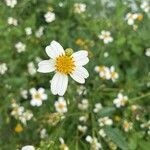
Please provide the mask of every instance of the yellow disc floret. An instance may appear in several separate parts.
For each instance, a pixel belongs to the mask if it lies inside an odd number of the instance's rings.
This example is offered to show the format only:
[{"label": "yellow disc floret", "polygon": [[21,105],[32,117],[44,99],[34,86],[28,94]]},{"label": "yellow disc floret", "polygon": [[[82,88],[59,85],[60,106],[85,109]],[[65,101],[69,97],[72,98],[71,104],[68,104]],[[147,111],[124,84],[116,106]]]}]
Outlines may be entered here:
[{"label": "yellow disc floret", "polygon": [[55,66],[57,71],[64,74],[68,74],[72,73],[73,69],[74,71],[75,66],[74,61],[72,57],[65,54],[63,55],[61,55],[56,58],[56,65]]}]

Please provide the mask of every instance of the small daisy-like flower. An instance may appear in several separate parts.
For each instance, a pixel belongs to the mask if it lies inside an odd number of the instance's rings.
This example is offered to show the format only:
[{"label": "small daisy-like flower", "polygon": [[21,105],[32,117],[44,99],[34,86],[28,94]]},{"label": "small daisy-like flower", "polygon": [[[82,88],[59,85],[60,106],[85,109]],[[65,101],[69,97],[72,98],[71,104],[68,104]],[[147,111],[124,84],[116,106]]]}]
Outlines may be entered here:
[{"label": "small daisy-like flower", "polygon": [[17,3],[17,0],[5,0],[7,6],[12,7],[10,8],[14,8]]},{"label": "small daisy-like flower", "polygon": [[84,123],[88,120],[88,116],[80,116],[79,119],[79,121]]},{"label": "small daisy-like flower", "polygon": [[85,12],[86,10],[86,4],[82,3],[75,3],[74,6],[74,12],[76,13],[80,13],[78,14]]},{"label": "small daisy-like flower", "polygon": [[127,20],[128,25],[134,25],[134,21],[137,19],[138,15],[139,14],[133,13],[128,13],[125,18],[125,20]]},{"label": "small daisy-like flower", "polygon": [[0,73],[1,75],[5,74],[8,69],[6,63],[1,63],[0,66]]},{"label": "small daisy-like flower", "polygon": [[106,134],[104,130],[105,129],[100,129],[98,133],[99,133],[100,136],[104,138],[105,136],[106,138]]},{"label": "small daisy-like flower", "polygon": [[59,140],[61,144],[60,146],[60,150],[69,150],[69,148],[65,143],[63,138],[61,137],[60,136]]},{"label": "small daisy-like flower", "polygon": [[35,88],[31,88],[33,89],[30,89],[30,93],[32,97],[31,101],[30,102],[31,105],[34,106],[41,106],[43,101],[46,100],[47,100],[47,94],[45,94],[45,89],[43,88],[39,88],[37,91]]},{"label": "small daisy-like flower", "polygon": [[147,13],[150,11],[150,5],[148,1],[143,1],[140,7],[141,7],[142,10]]},{"label": "small daisy-like flower", "polygon": [[114,83],[116,80],[117,78],[118,80],[119,76],[117,72],[115,72],[115,69],[113,65],[112,67],[111,65],[110,70],[111,79]]},{"label": "small daisy-like flower", "polygon": [[20,149],[23,150],[35,150],[35,147],[31,145],[27,145],[25,146],[24,146]]},{"label": "small daisy-like flower", "polygon": [[89,105],[88,100],[87,99],[83,99],[81,102],[81,103],[78,104],[78,108],[81,110],[87,110]]},{"label": "small daisy-like flower", "polygon": [[54,13],[50,11],[48,12],[44,15],[44,17],[46,22],[49,23],[54,21],[55,19],[55,13]]},{"label": "small daisy-like flower", "polygon": [[108,31],[103,30],[103,32],[102,30],[100,35],[98,35],[99,39],[102,39],[105,44],[107,44],[113,41],[113,38],[111,37],[111,33]]},{"label": "small daisy-like flower", "polygon": [[40,27],[39,28],[35,33],[35,35],[38,39],[39,38],[43,35],[44,29],[44,27],[42,26]]},{"label": "small daisy-like flower", "polygon": [[46,129],[44,127],[40,132],[40,138],[43,139],[47,137],[48,136],[47,133]]},{"label": "small daisy-like flower", "polygon": [[17,26],[18,24],[18,23],[17,19],[16,19],[12,17],[8,17],[8,20],[7,21],[9,25],[12,25]]},{"label": "small daisy-like flower", "polygon": [[78,130],[83,133],[85,133],[87,130],[87,126],[79,125],[78,126]]},{"label": "small daisy-like flower", "polygon": [[112,119],[110,119],[110,118],[106,116],[107,117],[105,117],[98,119],[99,125],[99,126],[103,127],[101,126],[107,125],[111,126],[113,123]]},{"label": "small daisy-like flower", "polygon": [[127,131],[132,130],[133,126],[133,123],[131,122],[129,122],[125,120],[123,123],[123,128],[125,132],[129,132]]},{"label": "small daisy-like flower", "polygon": [[21,92],[20,93],[23,98],[26,99],[28,98],[28,91],[26,90],[21,90]]},{"label": "small daisy-like flower", "polygon": [[58,95],[63,96],[65,93],[67,89],[68,83],[68,75],[69,75],[77,82],[82,84],[85,83],[85,79],[88,78],[89,74],[87,70],[82,66],[86,65],[89,61],[88,57],[88,52],[83,50],[76,52],[72,54],[72,49],[67,49],[65,52],[62,46],[57,42],[56,41],[52,41],[50,45],[46,47],[46,52],[51,59],[42,61],[38,64],[39,68],[38,69],[39,72],[46,73],[50,72],[55,71],[56,73],[52,79],[51,82],[51,90],[54,95]]},{"label": "small daisy-like flower", "polygon": [[101,143],[99,143],[97,138],[95,137],[92,138],[92,137],[88,135],[86,138],[86,140],[89,144],[90,142],[91,148],[91,150],[97,150],[101,149],[102,145],[101,147]]},{"label": "small daisy-like flower", "polygon": [[33,62],[29,62],[27,66],[28,67],[28,71],[30,75],[35,75],[37,71],[36,70],[35,66]]},{"label": "small daisy-like flower", "polygon": [[25,30],[26,35],[31,35],[32,33],[32,28],[30,27],[26,27]]},{"label": "small daisy-like flower", "polygon": [[81,95],[83,94],[84,95],[88,94],[87,93],[86,87],[82,85],[80,85],[77,89],[78,94]]},{"label": "small daisy-like flower", "polygon": [[128,97],[123,95],[122,93],[119,93],[116,99],[114,99],[113,103],[115,104],[117,108],[119,108],[125,106],[128,100]]},{"label": "small daisy-like flower", "polygon": [[15,44],[15,48],[16,48],[18,53],[24,52],[26,49],[26,45],[21,42],[19,42]]},{"label": "small daisy-like flower", "polygon": [[145,55],[149,57],[150,57],[150,48],[147,48],[145,52]]},{"label": "small daisy-like flower", "polygon": [[94,108],[93,111],[94,113],[98,113],[102,108],[102,104],[100,103],[96,103]]},{"label": "small daisy-like flower", "polygon": [[64,98],[63,97],[59,97],[58,100],[59,101],[56,101],[54,105],[55,105],[55,108],[57,112],[62,113],[66,113],[67,111],[67,104]]}]

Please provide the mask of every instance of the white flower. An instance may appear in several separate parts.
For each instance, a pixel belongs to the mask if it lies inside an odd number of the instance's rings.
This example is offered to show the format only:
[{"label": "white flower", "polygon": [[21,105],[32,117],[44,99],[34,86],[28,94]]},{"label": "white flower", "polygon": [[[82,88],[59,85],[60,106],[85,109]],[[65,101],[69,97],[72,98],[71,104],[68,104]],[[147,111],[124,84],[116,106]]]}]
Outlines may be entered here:
[{"label": "white flower", "polygon": [[46,73],[50,72],[55,71],[56,73],[52,79],[51,82],[51,90],[54,95],[58,95],[63,96],[65,93],[67,89],[68,83],[68,75],[69,75],[77,82],[82,84],[85,83],[85,79],[88,78],[89,74],[87,70],[82,66],[86,65],[89,61],[88,57],[88,52],[83,50],[76,52],[71,55],[71,49],[67,49],[66,52],[65,52],[63,48],[58,42],[54,41],[52,41],[50,45],[46,47],[46,51],[47,55],[52,59],[42,61],[38,64],[39,68],[38,69],[39,72]]},{"label": "white flower", "polygon": [[31,35],[32,33],[32,28],[30,27],[26,27],[25,30],[26,35]]},{"label": "white flower", "polygon": [[85,12],[86,10],[86,4],[82,3],[75,3],[74,6],[74,12],[76,13],[80,13],[78,14]]},{"label": "white flower", "polygon": [[23,106],[19,106],[17,103],[15,106],[13,104],[12,106],[14,106],[12,111],[11,110],[11,115],[16,117],[16,118],[21,115],[22,115],[24,111],[24,107]]},{"label": "white flower", "polygon": [[35,33],[35,35],[38,39],[39,38],[43,35],[44,29],[44,27],[42,26],[40,27],[39,28]]},{"label": "white flower", "polygon": [[81,110],[87,110],[89,105],[88,100],[87,99],[83,99],[81,102],[81,103],[78,104],[78,108]]},{"label": "white flower", "polygon": [[114,99],[113,103],[115,104],[117,108],[119,108],[125,106],[126,102],[127,104],[128,98],[128,97],[123,95],[122,93],[119,93],[116,99]]},{"label": "white flower", "polygon": [[54,105],[55,105],[55,108],[57,112],[62,113],[66,113],[67,111],[67,104],[64,98],[63,97],[59,97],[58,100],[59,101],[56,101]]},{"label": "white flower", "polygon": [[32,97],[31,101],[30,102],[31,105],[34,106],[41,106],[42,105],[42,101],[47,100],[47,95],[45,93],[45,89],[41,88],[40,87],[37,91],[35,88],[31,88],[33,89],[30,89],[30,93]]},{"label": "white flower", "polygon": [[46,22],[49,23],[54,21],[55,19],[55,13],[48,11],[50,12],[48,12],[44,15],[45,19]]},{"label": "white flower", "polygon": [[109,55],[109,53],[107,52],[106,53],[105,51],[104,56],[106,59]]},{"label": "white flower", "polygon": [[69,150],[69,148],[65,143],[63,138],[61,137],[60,136],[59,140],[61,144],[60,147],[61,150]]},{"label": "white flower", "polygon": [[19,42],[15,44],[15,48],[16,48],[18,53],[24,52],[26,49],[26,45],[21,42]]},{"label": "white flower", "polygon": [[107,117],[105,117],[98,119],[99,125],[100,127],[101,125],[101,127],[105,125],[109,125],[109,126],[113,124],[112,118],[111,120],[110,118],[106,116]]},{"label": "white flower", "polygon": [[21,90],[21,92],[20,93],[23,98],[26,99],[28,98],[28,91],[26,90]]},{"label": "white flower", "polygon": [[85,124],[86,120],[87,122],[88,116],[80,116],[79,119],[80,122],[84,122]]},{"label": "white flower", "polygon": [[96,102],[95,107],[93,110],[94,113],[98,113],[102,108],[102,104],[101,103],[97,103]]},{"label": "white flower", "polygon": [[133,126],[133,123],[131,122],[129,122],[125,120],[123,123],[123,128],[125,132],[129,132],[127,131],[132,130]]},{"label": "white flower", "polygon": [[18,24],[18,23],[17,19],[16,19],[12,17],[8,17],[8,20],[7,21],[9,25],[12,25],[17,26]]},{"label": "white flower", "polygon": [[24,146],[20,149],[23,150],[35,150],[35,147],[31,145],[27,145],[25,146]]},{"label": "white flower", "polygon": [[88,135],[86,138],[86,140],[89,144],[90,142],[91,148],[91,150],[98,150],[102,148],[101,143],[99,143],[96,137],[93,137],[92,139],[92,137]]},{"label": "white flower", "polygon": [[0,66],[0,73],[1,75],[5,74],[8,69],[6,63],[1,63]]},{"label": "white flower", "polygon": [[80,85],[77,89],[78,94],[81,95],[83,94],[84,95],[88,94],[87,93],[86,87],[82,85]]},{"label": "white flower", "polygon": [[10,8],[14,8],[17,3],[17,0],[5,0],[7,6],[12,7]]},{"label": "white flower", "polygon": [[127,20],[128,25],[134,25],[134,21],[137,19],[138,15],[139,14],[133,13],[128,13],[125,18],[125,20]]},{"label": "white flower", "polygon": [[28,65],[28,71],[30,75],[32,75],[36,74],[37,71],[36,70],[35,66],[33,62],[29,62]]},{"label": "white flower", "polygon": [[102,39],[105,44],[107,44],[113,41],[113,38],[111,37],[111,33],[108,31],[103,30],[103,32],[102,30],[100,35],[98,35],[99,39]]},{"label": "white flower", "polygon": [[105,129],[100,129],[98,133],[100,133],[98,134],[104,138],[105,136],[106,138],[106,134],[104,130]]},{"label": "white flower", "polygon": [[40,135],[41,139],[43,139],[47,137],[48,136],[47,133],[46,129],[44,128],[40,131]]},{"label": "white flower", "polygon": [[142,8],[144,12],[148,13],[150,10],[150,6],[148,2],[149,1],[143,1],[140,7],[141,7],[141,10]]},{"label": "white flower", "polygon": [[117,78],[118,80],[119,76],[117,72],[115,72],[115,70],[114,66],[111,66],[110,69],[111,79],[114,83],[116,80]]},{"label": "white flower", "polygon": [[147,48],[145,54],[146,56],[150,57],[150,48]]},{"label": "white flower", "polygon": [[87,126],[79,125],[78,126],[78,130],[83,133],[85,133],[87,130]]}]

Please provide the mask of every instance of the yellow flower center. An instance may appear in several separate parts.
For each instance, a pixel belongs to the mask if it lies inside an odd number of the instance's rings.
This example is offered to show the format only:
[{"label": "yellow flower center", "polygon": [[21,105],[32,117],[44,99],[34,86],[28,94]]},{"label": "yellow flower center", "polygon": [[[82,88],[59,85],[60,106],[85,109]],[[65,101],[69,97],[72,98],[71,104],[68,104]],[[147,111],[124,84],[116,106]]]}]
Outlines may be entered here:
[{"label": "yellow flower center", "polygon": [[64,54],[65,55],[61,55],[56,58],[56,65],[55,66],[57,71],[64,74],[68,74],[72,73],[73,69],[74,71],[75,65],[74,61],[72,57]]},{"label": "yellow flower center", "polygon": [[37,92],[34,96],[35,99],[41,99],[41,95]]}]

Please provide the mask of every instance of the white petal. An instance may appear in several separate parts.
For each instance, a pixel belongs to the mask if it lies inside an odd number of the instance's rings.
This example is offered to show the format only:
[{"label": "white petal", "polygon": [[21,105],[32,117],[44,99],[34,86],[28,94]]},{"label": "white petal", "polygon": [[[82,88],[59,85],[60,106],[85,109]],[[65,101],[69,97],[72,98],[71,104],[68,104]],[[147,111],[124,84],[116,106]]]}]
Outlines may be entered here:
[{"label": "white petal", "polygon": [[89,61],[89,58],[87,57],[83,58],[79,59],[81,60],[76,59],[78,60],[74,59],[76,67],[77,66],[82,66],[86,65]]},{"label": "white petal", "polygon": [[63,48],[58,42],[54,41],[52,41],[50,45],[47,46],[45,50],[47,54],[49,57],[54,59],[58,56],[65,53]]},{"label": "white petal", "polygon": [[40,72],[44,73],[48,73],[54,71],[55,69],[55,61],[51,59],[50,60],[46,60],[42,61],[38,64],[38,68],[39,67],[37,71]]},{"label": "white petal", "polygon": [[82,84],[85,83],[85,79],[84,78],[81,74],[82,73],[77,70],[76,70],[71,74],[69,75],[77,82]]},{"label": "white petal", "polygon": [[82,76],[84,78],[88,78],[89,76],[89,74],[87,70],[83,67],[78,67],[74,70],[76,70],[77,73],[78,71],[78,75],[79,73],[81,77]]},{"label": "white petal", "polygon": [[31,88],[30,90],[30,94],[34,95],[37,91],[35,88]]},{"label": "white petal", "polygon": [[80,50],[80,51],[73,53],[72,55],[77,61],[77,59],[80,60],[82,58],[84,58],[88,56],[88,52],[84,50]]},{"label": "white petal", "polygon": [[68,77],[67,76],[57,72],[54,76],[51,82],[51,90],[54,95],[59,94],[57,95],[63,96],[67,88],[68,82]]}]

